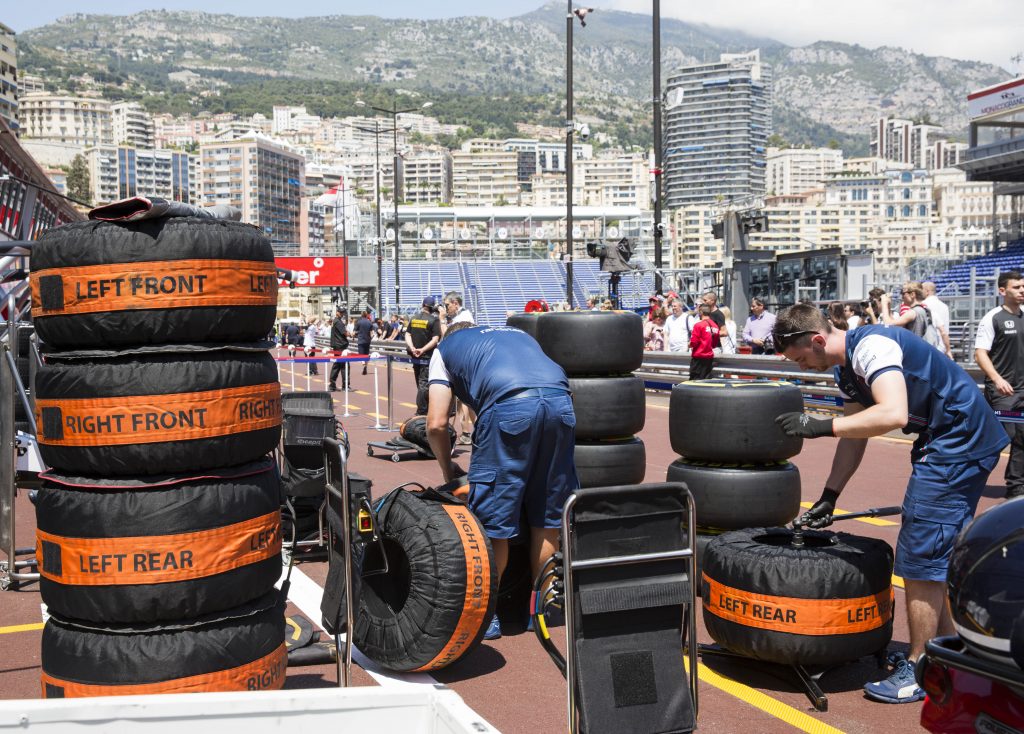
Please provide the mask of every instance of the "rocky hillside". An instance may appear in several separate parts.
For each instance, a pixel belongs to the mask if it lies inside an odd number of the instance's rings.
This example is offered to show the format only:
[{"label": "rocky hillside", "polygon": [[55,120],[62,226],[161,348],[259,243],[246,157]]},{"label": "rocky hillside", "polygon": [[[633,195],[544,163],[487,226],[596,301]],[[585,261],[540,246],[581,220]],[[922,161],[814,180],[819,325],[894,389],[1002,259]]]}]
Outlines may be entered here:
[{"label": "rocky hillside", "polygon": [[[340,15],[302,19],[248,18],[197,12],[152,11],[125,16],[75,14],[19,35],[20,66],[27,72],[66,82],[86,74],[128,96],[170,95],[183,82],[182,71],[194,87],[218,90],[268,79],[324,80],[356,90],[377,87],[478,97],[514,94],[546,98],[544,113],[525,121],[548,122],[559,117],[564,88],[565,6],[556,0],[528,14],[505,20],[471,17],[426,21]],[[895,48],[869,50],[859,46],[822,42],[799,48],[729,30],[662,19],[663,79],[680,65],[718,59],[718,53],[758,48],[774,68],[776,106],[783,109],[776,131],[793,143],[823,144],[831,137],[865,151],[868,127],[880,113],[927,119],[959,136],[966,126],[966,92],[1008,78],[1008,72],[988,64],[922,55]],[[574,64],[577,103],[582,113],[613,124],[638,124],[648,116],[651,81],[651,17],[630,13],[598,11],[588,17],[587,28],[576,26]],[[445,111],[439,103],[434,112],[444,119]],[[317,110],[315,97],[307,105]]]}]

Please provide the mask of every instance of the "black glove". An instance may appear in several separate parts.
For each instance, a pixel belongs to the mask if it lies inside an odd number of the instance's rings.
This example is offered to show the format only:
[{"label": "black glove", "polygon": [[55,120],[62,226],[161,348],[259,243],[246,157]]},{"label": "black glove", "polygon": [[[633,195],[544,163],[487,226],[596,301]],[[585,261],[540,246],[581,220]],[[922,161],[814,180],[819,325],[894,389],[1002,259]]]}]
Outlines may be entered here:
[{"label": "black glove", "polygon": [[835,506],[839,493],[827,488],[823,492],[819,500],[807,511],[800,516],[799,523],[802,525],[814,529],[819,529],[832,525]]},{"label": "black glove", "polygon": [[828,436],[833,436],[833,418],[814,418],[802,412],[790,412],[779,415],[775,420],[787,435],[803,438],[814,438]]}]

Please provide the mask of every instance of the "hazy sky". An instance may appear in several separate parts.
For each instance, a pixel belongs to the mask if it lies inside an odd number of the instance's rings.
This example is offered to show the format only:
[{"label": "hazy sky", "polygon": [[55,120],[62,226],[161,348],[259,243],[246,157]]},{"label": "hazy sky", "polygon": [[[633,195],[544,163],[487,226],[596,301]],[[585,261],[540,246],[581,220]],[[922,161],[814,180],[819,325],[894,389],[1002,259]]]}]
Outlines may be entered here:
[{"label": "hazy sky", "polygon": [[[1024,64],[1010,59],[1024,51],[1024,19],[1020,0],[859,0],[852,2],[829,2],[821,0],[717,0],[713,2],[691,2],[684,0],[661,0],[661,16],[737,29],[799,46],[819,40],[833,40],[875,47],[882,45],[900,46],[920,53],[986,61],[1018,73],[1024,71]],[[74,12],[125,14],[153,8],[178,9],[205,9],[220,13],[298,17],[329,14],[380,15],[387,17],[436,18],[465,15],[514,16],[539,8],[544,0],[504,0],[498,3],[487,0],[345,0],[333,3],[282,3],[278,0],[221,0],[213,5],[195,0],[46,0],[39,2],[4,0],[0,20],[18,32],[51,22],[59,16]],[[650,14],[651,0],[582,0],[598,8],[626,10]]]}]

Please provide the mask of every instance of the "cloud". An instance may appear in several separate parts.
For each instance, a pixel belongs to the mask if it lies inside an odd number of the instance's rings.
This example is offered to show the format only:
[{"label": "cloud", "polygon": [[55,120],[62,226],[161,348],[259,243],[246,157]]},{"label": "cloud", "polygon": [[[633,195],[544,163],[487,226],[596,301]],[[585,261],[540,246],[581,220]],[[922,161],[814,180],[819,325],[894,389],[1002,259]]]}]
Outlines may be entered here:
[{"label": "cloud", "polygon": [[[1024,49],[1024,23],[1020,22],[1020,0],[974,0],[969,7],[960,0],[931,0],[927,5],[914,0],[861,0],[857,2],[837,3],[806,0],[717,0],[713,3],[685,3],[680,0],[661,2],[662,17],[740,30],[753,35],[768,37],[797,47],[818,41],[837,41],[869,47],[894,46],[929,55],[988,62],[1012,71],[1022,71],[1024,67],[1010,60]],[[651,14],[651,0],[605,0],[606,8]]]}]

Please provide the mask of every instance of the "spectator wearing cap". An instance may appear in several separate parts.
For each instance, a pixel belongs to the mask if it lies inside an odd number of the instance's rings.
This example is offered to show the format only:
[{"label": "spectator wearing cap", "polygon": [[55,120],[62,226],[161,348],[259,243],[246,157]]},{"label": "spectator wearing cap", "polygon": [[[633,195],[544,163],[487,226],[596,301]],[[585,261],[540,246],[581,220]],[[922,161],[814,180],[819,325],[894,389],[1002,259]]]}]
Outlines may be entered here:
[{"label": "spectator wearing cap", "polygon": [[411,318],[405,335],[408,354],[412,359],[413,370],[417,386],[416,415],[426,415],[428,408],[428,379],[430,358],[442,335],[440,320],[437,315],[436,299],[429,296],[423,299],[421,311]]},{"label": "spectator wearing cap", "polygon": [[649,310],[647,316],[647,321],[652,322],[656,319],[658,312],[665,312],[665,300],[663,296],[656,294],[649,297]]}]

